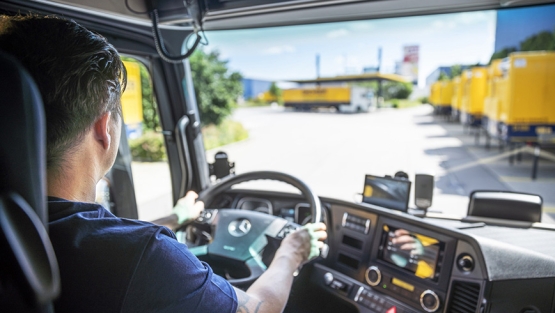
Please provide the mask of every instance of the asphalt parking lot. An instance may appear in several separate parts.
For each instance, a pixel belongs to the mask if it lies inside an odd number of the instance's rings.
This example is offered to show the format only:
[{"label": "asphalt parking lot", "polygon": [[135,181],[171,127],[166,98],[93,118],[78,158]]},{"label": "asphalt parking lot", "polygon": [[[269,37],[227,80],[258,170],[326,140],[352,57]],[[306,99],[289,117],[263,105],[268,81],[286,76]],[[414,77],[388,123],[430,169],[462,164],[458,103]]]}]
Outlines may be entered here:
[{"label": "asphalt parking lot", "polygon": [[[532,157],[526,153],[522,153],[522,161],[511,165],[508,161],[508,150],[501,151],[494,146],[489,150],[475,143],[474,136],[464,132],[462,126],[433,116],[431,107],[424,105],[418,107],[399,110],[389,109],[360,114],[339,114],[325,110],[317,112],[298,112],[277,107],[242,108],[235,111],[233,118],[243,124],[249,131],[249,139],[206,152],[208,161],[212,163],[214,154],[218,151],[226,151],[231,161],[235,161],[237,173],[258,170],[270,170],[283,171],[299,177],[312,187],[318,195],[350,201],[358,201],[365,174],[382,175],[392,175],[401,169],[413,177],[417,173],[431,173],[435,175],[435,185],[433,205],[429,210],[451,215],[465,216],[470,192],[477,189],[492,189],[539,193],[544,199],[544,221],[553,223],[555,212],[555,162],[547,159],[541,159],[536,181],[530,178]],[[167,164],[133,163],[133,170],[141,219],[151,220],[169,213],[171,205],[171,196]],[[290,187],[283,184],[263,181],[247,183],[244,187],[285,191],[295,191]]]}]

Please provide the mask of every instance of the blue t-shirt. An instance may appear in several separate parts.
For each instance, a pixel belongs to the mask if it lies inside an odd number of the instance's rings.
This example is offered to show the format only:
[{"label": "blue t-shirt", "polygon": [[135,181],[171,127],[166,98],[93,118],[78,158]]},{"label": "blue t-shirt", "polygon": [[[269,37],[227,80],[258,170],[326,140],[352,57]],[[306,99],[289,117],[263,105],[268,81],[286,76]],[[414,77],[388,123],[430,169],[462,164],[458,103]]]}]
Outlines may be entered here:
[{"label": "blue t-shirt", "polygon": [[55,312],[134,312],[237,312],[237,298],[232,286],[224,279],[215,274],[207,264],[198,260],[185,245],[178,242],[170,229],[145,222],[116,217],[98,204],[73,202],[56,198],[49,198],[49,232],[59,265],[61,277],[61,295],[55,303]]}]

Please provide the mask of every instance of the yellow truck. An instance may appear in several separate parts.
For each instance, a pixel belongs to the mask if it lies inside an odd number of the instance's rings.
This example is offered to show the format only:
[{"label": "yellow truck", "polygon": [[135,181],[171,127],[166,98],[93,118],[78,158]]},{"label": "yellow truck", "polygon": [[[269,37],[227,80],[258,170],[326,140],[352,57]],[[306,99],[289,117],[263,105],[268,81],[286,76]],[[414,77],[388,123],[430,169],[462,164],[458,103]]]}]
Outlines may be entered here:
[{"label": "yellow truck", "polygon": [[502,76],[498,79],[493,97],[495,101],[497,111],[495,115],[490,114],[491,123],[497,126],[493,129],[493,134],[508,142],[536,142],[540,136],[555,134],[555,52],[514,52],[500,64],[503,71]]},{"label": "yellow truck", "polygon": [[308,110],[316,108],[334,108],[339,112],[351,113],[362,112],[366,112],[376,107],[377,103],[376,99],[372,90],[370,89],[357,86],[343,86],[341,87],[335,86],[333,87],[314,87],[296,88],[283,90],[282,94],[285,107],[290,107],[301,110]]},{"label": "yellow truck", "polygon": [[466,78],[465,83],[460,85],[463,87],[460,111],[460,120],[463,125],[472,126],[480,126],[484,107],[484,100],[486,96],[487,84],[487,76],[488,78],[487,68],[483,67],[473,67],[472,69],[463,71],[462,76]]}]

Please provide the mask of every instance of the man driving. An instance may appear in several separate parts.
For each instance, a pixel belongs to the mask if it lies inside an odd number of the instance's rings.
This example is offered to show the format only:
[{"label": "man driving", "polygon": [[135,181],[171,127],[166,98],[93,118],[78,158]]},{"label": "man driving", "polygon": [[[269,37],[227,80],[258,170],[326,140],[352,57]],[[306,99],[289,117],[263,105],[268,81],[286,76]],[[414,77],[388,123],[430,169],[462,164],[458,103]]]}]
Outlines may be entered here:
[{"label": "man driving", "polygon": [[[47,174],[50,236],[58,260],[61,277],[61,296],[55,303],[55,312],[280,312],[284,309],[291,287],[294,273],[301,265],[317,255],[327,235],[325,225],[321,223],[311,224],[287,236],[281,243],[270,266],[246,292],[233,287],[224,279],[215,274],[207,264],[198,260],[185,245],[176,241],[175,236],[169,229],[146,222],[119,218],[94,202],[96,185],[113,165],[118,150],[122,120],[120,96],[125,87],[126,77],[125,68],[117,51],[104,37],[89,31],[75,22],[59,18],[30,15],[26,16],[0,16],[0,49],[17,58],[33,77],[42,95],[47,125]],[[202,202],[195,202],[197,195],[190,191],[174,208],[175,217],[181,222],[195,218],[204,207]]]}]

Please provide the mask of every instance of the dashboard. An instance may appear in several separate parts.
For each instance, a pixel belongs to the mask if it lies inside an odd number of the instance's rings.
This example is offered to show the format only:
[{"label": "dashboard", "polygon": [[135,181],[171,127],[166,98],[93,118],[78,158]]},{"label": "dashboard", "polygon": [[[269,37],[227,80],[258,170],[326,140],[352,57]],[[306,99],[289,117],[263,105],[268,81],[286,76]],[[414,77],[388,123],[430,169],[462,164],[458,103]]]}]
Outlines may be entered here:
[{"label": "dashboard", "polygon": [[[555,308],[555,229],[537,227],[525,228],[515,228],[487,225],[483,223],[437,218],[421,218],[369,204],[355,204],[333,199],[321,198],[323,206],[323,221],[328,225],[328,239],[329,251],[326,257],[317,259],[307,273],[307,283],[326,293],[326,298],[347,304],[341,312],[398,313],[441,312],[469,313],[478,312],[553,313]],[[310,214],[310,210],[300,195],[253,191],[232,190],[221,195],[211,206],[263,211],[302,225]]]}]

